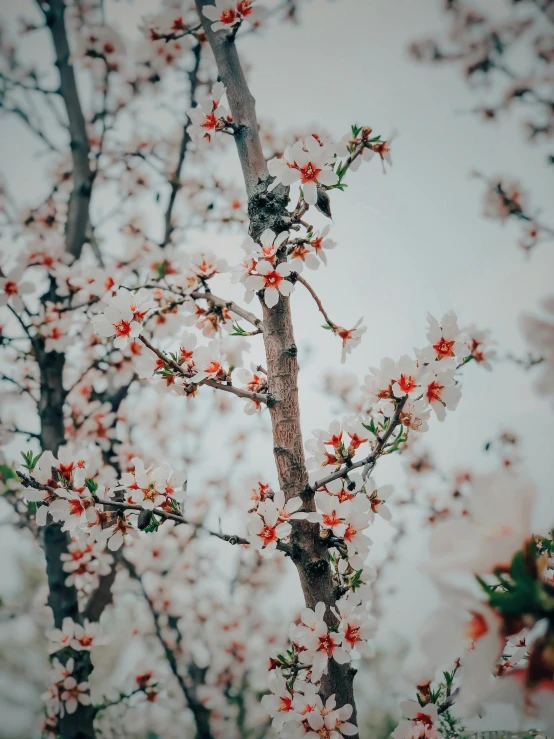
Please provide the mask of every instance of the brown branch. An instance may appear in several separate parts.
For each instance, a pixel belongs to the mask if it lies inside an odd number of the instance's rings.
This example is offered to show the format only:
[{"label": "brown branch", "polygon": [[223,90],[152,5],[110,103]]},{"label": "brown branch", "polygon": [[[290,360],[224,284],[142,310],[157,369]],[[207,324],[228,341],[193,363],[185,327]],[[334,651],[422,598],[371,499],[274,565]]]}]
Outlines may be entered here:
[{"label": "brown branch", "polygon": [[193,715],[197,730],[196,739],[213,739],[210,728],[210,712],[197,697],[194,690],[188,686],[180,672],[174,652],[169,646],[164,638],[159,616],[150,598],[142,580],[135,567],[129,560],[123,557],[123,563],[131,575],[139,584],[142,594],[148,605],[153,618],[156,635],[163,649],[170,668],[182,691],[189,708]]},{"label": "brown branch", "polygon": [[[178,524],[188,525],[193,527],[232,545],[250,546],[249,540],[234,534],[226,534],[209,529],[205,525],[189,521],[181,515],[165,511],[163,509],[155,508],[151,510],[152,514],[158,516],[163,519],[172,521]],[[127,503],[116,499],[102,499],[95,495],[91,495],[96,504],[107,506],[112,509],[123,510],[127,510],[139,513],[151,509],[146,509],[139,505]],[[48,492],[53,495],[57,495],[56,488],[39,483],[33,478],[23,473],[18,472],[19,478],[23,486]],[[293,553],[290,546],[282,541],[279,541],[276,548],[289,556]]]},{"label": "brown branch", "polygon": [[[158,508],[154,508],[151,513],[166,520],[170,520],[178,524],[183,524],[193,526],[194,528],[203,530],[211,536],[216,537],[233,545],[251,545],[248,540],[236,535],[225,534],[208,529],[203,524],[199,524],[189,521],[180,515],[168,512]],[[129,510],[139,513],[146,510],[142,506],[118,501],[114,500],[102,499],[96,496],[93,496],[96,503],[112,507],[121,510]],[[52,489],[54,493],[56,489]]]},{"label": "brown branch", "polygon": [[[171,180],[171,189],[167,208],[164,216],[165,228],[163,241],[161,244],[162,249],[168,244],[172,233],[174,229],[172,222],[173,211],[177,194],[180,188],[182,172],[188,147],[191,141],[189,130],[191,124],[191,120],[187,115],[187,119],[184,125],[176,169]],[[193,50],[194,60],[193,68],[188,73],[190,85],[190,104],[194,104],[198,82],[198,74],[201,60],[202,44],[198,42]]]},{"label": "brown branch", "polygon": [[19,117],[31,131],[43,141],[43,142],[51,151],[59,153],[59,150],[40,128],[33,123],[28,114],[19,106],[7,107],[3,101],[0,101],[0,107],[4,109],[7,113],[11,113]]},{"label": "brown branch", "polygon": [[334,331],[338,329],[338,325],[333,322],[329,317],[320,300],[315,291],[309,284],[300,274],[296,274],[296,281],[302,284],[308,291],[316,303],[317,307],[324,317],[327,323]]},{"label": "brown branch", "polygon": [[[214,54],[220,76],[227,89],[227,96],[234,121],[239,127],[234,136],[249,202],[250,233],[255,240],[267,227],[277,232],[290,227],[291,215],[287,210],[288,189],[280,186],[268,194],[267,189],[270,179],[259,136],[254,99],[248,87],[241,67],[234,40],[229,40],[226,33],[213,33],[209,20],[202,13],[209,0],[195,0],[206,35]],[[308,475],[305,464],[298,395],[298,365],[289,298],[281,297],[278,304],[270,309],[262,303],[264,322],[264,342],[266,354],[268,388],[275,401],[269,406],[272,425],[274,454],[280,485],[287,499],[301,494],[308,487]],[[331,610],[337,599],[327,549],[318,534],[317,527],[305,521],[294,521],[291,535],[292,557],[296,565],[307,606],[313,608],[319,601],[327,604],[326,618],[330,624],[336,624],[336,619]],[[321,693],[324,701],[334,694],[339,706],[350,703],[353,707],[352,722],[357,723],[353,686],[354,671],[348,664],[340,665],[330,659],[327,672],[321,679]],[[304,510],[315,511],[314,500],[310,498],[304,501]]]},{"label": "brown branch", "polygon": [[75,259],[79,257],[85,240],[89,222],[89,207],[94,176],[89,165],[90,148],[86,128],[86,124],[82,108],[73,67],[70,61],[70,51],[65,23],[65,0],[50,0],[46,10],[43,8],[52,37],[60,79],[60,91],[67,113],[73,169],[72,173],[73,187],[69,202],[66,228],[67,250]]},{"label": "brown branch", "polygon": [[0,373],[0,381],[5,381],[9,382],[13,384],[22,392],[27,394],[31,397],[35,404],[38,402],[29,389],[20,384],[17,380],[8,376],[3,373]]},{"label": "brown branch", "polygon": [[223,299],[216,296],[209,292],[194,291],[189,295],[194,299],[205,299],[209,302],[218,307],[227,309],[245,320],[255,327],[261,332],[263,332],[263,322],[254,314],[244,309],[234,302]]},{"label": "brown branch", "polygon": [[316,482],[310,489],[313,492],[333,481],[340,478],[347,476],[349,472],[360,467],[364,467],[363,474],[364,479],[365,479],[381,454],[383,454],[385,446],[393,432],[401,422],[400,418],[402,410],[408,398],[407,395],[399,401],[394,414],[385,433],[379,438],[376,446],[372,452],[366,457],[357,462],[343,468]]},{"label": "brown branch", "polygon": [[117,573],[118,568],[119,552],[116,552],[111,555],[115,557],[108,573],[99,577],[99,583],[95,591],[91,595],[82,616],[90,621],[97,622],[106,608],[113,603],[113,594],[112,589]]},{"label": "brown branch", "polygon": [[[267,394],[251,392],[228,384],[223,384],[211,379],[205,379],[196,384],[211,387],[218,390],[231,393],[239,397],[266,404],[271,404],[271,397]],[[151,344],[143,335],[139,335],[139,340],[178,374],[187,379],[192,380],[189,376],[182,368],[179,364]]]},{"label": "brown branch", "polygon": [[247,192],[249,198],[260,192],[260,181],[266,181],[269,175],[258,132],[258,125],[255,112],[255,101],[248,87],[239,59],[234,41],[229,39],[226,33],[212,32],[211,23],[203,14],[203,7],[213,4],[207,0],[195,0],[203,27],[215,57],[220,77],[226,88],[228,100],[234,122],[238,127],[234,137],[238,150]]}]

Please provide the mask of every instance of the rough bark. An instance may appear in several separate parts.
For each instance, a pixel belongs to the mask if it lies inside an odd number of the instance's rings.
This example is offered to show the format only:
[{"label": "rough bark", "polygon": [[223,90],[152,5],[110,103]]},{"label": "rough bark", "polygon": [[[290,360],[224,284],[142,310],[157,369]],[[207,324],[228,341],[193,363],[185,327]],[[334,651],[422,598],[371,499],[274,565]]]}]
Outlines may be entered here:
[{"label": "rough bark", "polygon": [[[261,146],[255,109],[255,101],[248,88],[241,66],[233,38],[223,32],[213,33],[210,22],[201,14],[203,7],[212,3],[207,0],[196,0],[204,29],[216,60],[220,76],[227,89],[227,95],[234,122],[239,126],[235,138],[249,201],[250,233],[256,239],[266,227],[278,232],[289,225],[290,217],[287,211],[288,193],[285,188],[277,188],[274,193],[266,193],[271,180]],[[278,305],[270,310],[263,304],[264,320],[264,342],[266,355],[269,391],[277,401],[270,408],[273,436],[274,453],[280,485],[287,498],[304,494],[308,489],[308,476],[305,465],[298,396],[298,364],[289,299],[281,296]],[[306,605],[312,608],[321,601],[327,605],[327,619],[330,624],[336,619],[329,609],[340,594],[336,592],[329,564],[327,548],[319,535],[317,526],[306,522],[294,522],[292,535],[293,559],[298,570]],[[324,700],[335,693],[338,706],[349,702],[355,709],[351,721],[357,722],[353,688],[354,671],[347,665],[341,666],[330,659],[327,675],[323,676],[321,687]],[[304,497],[304,510],[315,510],[313,497],[310,490]]]},{"label": "rough bark", "polygon": [[70,51],[64,18],[65,10],[64,0],[50,0],[48,8],[45,12],[46,21],[51,33],[60,79],[60,92],[66,108],[70,138],[70,145],[72,160],[72,173],[73,187],[69,202],[66,226],[67,251],[78,259],[85,240],[89,224],[89,209],[94,176],[90,166],[90,148],[86,128],[86,124],[81,105],[73,67],[70,63]]},{"label": "rough bark", "polygon": [[[64,355],[54,352],[45,353],[44,344],[41,340],[35,346],[41,379],[41,391],[39,405],[39,412],[41,423],[41,441],[42,449],[51,451],[55,456],[65,440],[64,432],[63,409],[66,394],[62,382],[62,375],[64,364]],[[64,618],[69,617],[75,621],[79,621],[79,614],[77,593],[74,587],[69,587],[64,584],[68,574],[63,570],[61,555],[68,551],[69,536],[58,523],[49,523],[43,530],[43,540],[46,562],[46,567],[49,590],[48,603],[52,610],[56,627],[61,628]],[[76,712],[61,719],[59,725],[61,739],[94,739],[95,735],[93,726],[94,710],[92,706],[82,706],[80,704]],[[88,680],[92,667],[89,655],[83,652],[75,657],[75,676],[78,681]]]},{"label": "rough bark", "polygon": [[[69,201],[66,229],[66,251],[78,260],[81,253],[89,223],[89,209],[93,178],[89,162],[90,151],[86,128],[73,68],[70,63],[70,52],[65,23],[65,3],[61,0],[50,0],[47,6],[43,6],[46,21],[51,33],[60,79],[60,92],[66,108],[72,159],[72,174],[73,186]],[[63,385],[64,355],[57,352],[46,352],[44,340],[36,339],[33,345],[40,370],[40,390],[39,413],[41,424],[40,434],[42,449],[57,455],[59,447],[65,443],[63,411],[66,395]],[[65,585],[66,574],[62,567],[61,555],[68,551],[69,535],[62,531],[59,524],[50,522],[44,529],[43,536],[49,591],[48,603],[52,609],[56,627],[61,627],[64,617],[70,617],[76,621],[80,620],[76,589]],[[95,735],[93,723],[94,707],[79,705],[76,712],[61,719],[59,725],[60,739],[94,739]],[[88,680],[92,669],[89,653],[79,653],[75,658],[75,676],[78,682]],[[56,300],[55,284],[52,280],[50,289],[42,298],[43,303]]]}]

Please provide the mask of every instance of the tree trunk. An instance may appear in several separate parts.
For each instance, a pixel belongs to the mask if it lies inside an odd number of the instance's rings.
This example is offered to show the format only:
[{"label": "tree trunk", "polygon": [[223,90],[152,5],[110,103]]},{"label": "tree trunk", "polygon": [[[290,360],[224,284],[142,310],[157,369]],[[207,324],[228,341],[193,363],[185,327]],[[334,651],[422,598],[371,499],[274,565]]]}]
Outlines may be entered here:
[{"label": "tree trunk", "polygon": [[[64,355],[56,352],[44,353],[44,341],[36,343],[37,361],[40,367],[41,387],[39,410],[41,425],[41,442],[43,450],[49,450],[56,456],[59,448],[65,442],[63,408],[66,394],[62,382],[62,377],[65,359]],[[43,542],[49,591],[48,603],[52,610],[56,627],[61,628],[64,618],[68,617],[77,622],[80,620],[76,588],[65,585],[68,573],[64,572],[61,555],[67,552],[70,539],[68,532],[63,532],[60,524],[51,522],[43,528]],[[65,716],[59,722],[60,739],[94,739],[94,707],[79,704],[75,714]],[[89,654],[85,651],[74,654],[75,664],[74,675],[78,682],[88,681],[92,667]],[[69,657],[59,654],[60,661],[65,663]]]},{"label": "tree trunk", "polygon": [[[203,6],[213,4],[207,0],[195,0],[202,23],[216,60],[220,77],[227,89],[227,96],[234,122],[238,127],[234,137],[242,168],[247,193],[251,235],[255,240],[268,227],[277,233],[290,225],[290,216],[286,209],[288,202],[288,190],[280,186],[270,193],[266,191],[271,180],[260,142],[254,100],[246,83],[233,38],[222,32],[212,33],[211,23],[202,13]],[[269,310],[264,304],[264,342],[267,362],[268,388],[275,402],[270,405],[274,451],[280,485],[287,499],[305,494],[308,484],[308,476],[305,465],[300,419],[297,382],[298,366],[289,299],[281,296],[278,305]],[[312,608],[320,601],[327,605],[326,618],[329,624],[337,622],[329,608],[336,603],[337,595],[329,564],[327,548],[319,536],[318,526],[304,521],[295,521],[292,530],[293,558],[298,570],[306,605]],[[354,670],[348,665],[339,665],[330,658],[328,665],[328,673],[322,677],[321,690],[324,701],[334,693],[338,707],[350,702],[353,708],[352,722],[357,723],[353,687]],[[304,495],[304,511],[315,510],[313,495]]]}]

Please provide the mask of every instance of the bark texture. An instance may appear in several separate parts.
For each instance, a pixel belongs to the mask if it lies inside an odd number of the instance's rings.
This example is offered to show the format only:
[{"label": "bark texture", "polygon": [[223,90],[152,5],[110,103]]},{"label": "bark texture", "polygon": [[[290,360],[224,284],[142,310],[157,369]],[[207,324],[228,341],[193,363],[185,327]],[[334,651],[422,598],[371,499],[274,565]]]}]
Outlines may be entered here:
[{"label": "bark texture", "polygon": [[[70,51],[65,24],[65,3],[61,0],[51,0],[48,4],[42,5],[46,21],[51,33],[60,79],[60,92],[66,108],[72,160],[72,176],[73,186],[69,201],[66,229],[66,251],[76,259],[80,256],[89,226],[89,209],[93,180],[89,161],[90,151],[86,128],[73,68],[70,62]],[[41,427],[40,433],[42,449],[50,451],[56,456],[65,439],[63,411],[66,395],[63,383],[65,356],[57,352],[46,352],[44,339],[34,339],[34,350],[40,370],[40,389],[39,412]],[[80,619],[76,589],[65,585],[67,574],[63,571],[61,555],[68,552],[69,534],[61,530],[61,524],[51,523],[44,527],[43,537],[49,589],[48,602],[53,611],[55,626],[60,628],[64,618],[69,617],[78,623]],[[59,720],[60,739],[94,739],[94,707],[79,705],[75,713]],[[75,676],[77,682],[88,681],[92,668],[89,653],[83,652],[75,654]],[[56,300],[55,282],[51,281],[50,289],[42,298],[43,303]],[[66,661],[68,657],[61,655],[61,661]]]},{"label": "bark texture", "polygon": [[[65,440],[63,416],[63,408],[66,394],[62,382],[64,355],[56,352],[44,352],[44,341],[38,341],[35,348],[40,369],[41,385],[39,412],[41,423],[41,441],[42,449],[51,451],[55,456]],[[60,524],[51,522],[43,528],[43,541],[49,590],[48,603],[52,610],[56,627],[61,628],[64,618],[68,617],[77,622],[80,620],[77,593],[73,586],[69,587],[64,584],[68,574],[63,570],[62,554],[67,553],[70,539],[69,534],[63,531]],[[79,705],[76,712],[61,719],[59,725],[61,739],[94,739],[94,707]],[[88,680],[92,667],[88,653],[82,652],[75,655],[75,676],[78,682]],[[61,661],[67,661],[67,657],[60,656]]]},{"label": "bark texture", "polygon": [[[298,392],[298,364],[289,299],[281,296],[278,305],[270,310],[263,304],[264,322],[264,341],[267,365],[269,391],[276,400],[270,406],[274,451],[280,486],[287,498],[300,495],[304,500],[304,510],[315,510],[312,492],[309,488],[302,438]],[[216,60],[220,77],[227,88],[227,95],[234,122],[239,126],[235,138],[249,201],[250,233],[256,240],[266,227],[278,232],[290,224],[290,215],[287,210],[288,200],[288,189],[280,187],[271,193],[266,192],[271,180],[261,146],[255,109],[255,102],[246,82],[233,38],[224,32],[212,33],[210,21],[201,13],[204,6],[213,4],[207,0],[196,0],[204,29]],[[324,541],[319,537],[318,526],[301,521],[294,522],[291,538],[293,549],[292,558],[298,570],[306,605],[312,609],[320,600],[327,605],[326,618],[330,624],[337,622],[330,609],[340,595],[336,591],[330,568],[327,548]],[[335,693],[338,706],[349,703],[355,708],[351,721],[357,723],[353,687],[354,670],[348,665],[339,665],[331,659],[321,684],[324,700]]]},{"label": "bark texture", "polygon": [[70,63],[70,51],[65,23],[65,0],[50,0],[48,10],[45,11],[46,21],[51,33],[60,79],[60,91],[67,113],[72,161],[72,172],[73,188],[69,203],[66,227],[67,251],[75,257],[79,258],[89,225],[89,208],[94,176],[90,166],[90,148],[86,128],[86,124],[81,105],[73,67]]}]

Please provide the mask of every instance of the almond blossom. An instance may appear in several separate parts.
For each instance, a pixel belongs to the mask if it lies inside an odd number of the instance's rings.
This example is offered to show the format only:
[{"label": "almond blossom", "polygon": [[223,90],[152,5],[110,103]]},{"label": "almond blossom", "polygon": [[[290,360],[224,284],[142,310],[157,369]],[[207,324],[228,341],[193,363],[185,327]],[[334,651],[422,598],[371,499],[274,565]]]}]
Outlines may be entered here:
[{"label": "almond blossom", "polygon": [[[199,98],[197,106],[189,109],[187,113],[192,123],[190,135],[193,140],[198,144],[202,144],[211,143],[216,132],[224,129],[231,120],[226,108],[220,102],[226,91],[223,83],[217,82],[212,89],[210,95],[206,95]],[[206,14],[215,10],[212,6],[207,6],[203,9]],[[228,12],[235,13],[234,18],[236,18],[236,14],[234,10],[228,11],[223,10],[223,13]]]},{"label": "almond blossom", "polygon": [[357,727],[348,721],[352,714],[353,710],[351,704],[346,704],[338,709],[333,708],[336,704],[333,695],[327,700],[326,705],[321,707],[317,706],[306,715],[307,731],[302,735],[310,739],[341,739],[342,736],[352,736],[358,733]]},{"label": "almond blossom", "polygon": [[100,336],[107,338],[115,337],[114,342],[114,346],[119,349],[127,347],[129,341],[137,337],[141,331],[141,323],[134,319],[134,314],[132,310],[129,306],[120,305],[120,308],[113,305],[108,305],[105,309],[103,313],[99,314],[93,318],[93,324],[96,331]]},{"label": "almond blossom", "polygon": [[306,204],[315,205],[317,201],[317,186],[324,186],[329,187],[335,185],[338,181],[338,177],[331,167],[333,155],[328,147],[321,146],[313,136],[309,136],[303,141],[297,141],[293,146],[286,149],[281,159],[273,159],[268,164],[269,172],[275,179],[271,186],[271,190],[279,184],[287,186],[300,181]]},{"label": "almond blossom", "polygon": [[73,676],[68,676],[63,682],[61,689],[61,693],[60,697],[64,705],[65,711],[68,715],[75,713],[79,704],[86,706],[91,705],[91,699],[89,691],[89,684],[86,680],[79,683]]},{"label": "almond blossom", "polygon": [[343,538],[348,526],[348,516],[350,512],[350,505],[348,502],[340,503],[335,497],[323,492],[319,492],[315,494],[316,505],[319,510],[318,512],[308,514],[308,520],[313,523],[319,523],[324,529],[328,529],[335,537]]},{"label": "almond blossom", "polygon": [[265,15],[265,9],[253,6],[255,0],[216,0],[215,5],[208,5],[203,8],[204,15],[212,21],[212,31],[217,32],[222,30],[228,31],[234,26],[246,19],[253,23],[259,22]]},{"label": "almond blossom", "polygon": [[70,647],[76,651],[89,651],[95,642],[98,642],[98,638],[100,631],[99,623],[90,623],[86,618],[83,624],[75,623],[69,616],[63,620],[62,629],[55,629],[48,633],[51,642],[49,652],[53,653],[65,648]]},{"label": "almond blossom", "polygon": [[307,651],[307,658],[311,660],[312,668],[312,680],[317,682],[328,669],[327,664],[329,659],[333,659],[340,664],[344,664],[350,661],[349,652],[342,646],[343,634],[329,630],[328,626],[322,618],[317,616],[322,611],[320,609],[316,611],[316,621],[309,627],[299,626],[294,635]]},{"label": "almond blossom", "polygon": [[512,556],[523,544],[530,534],[530,518],[535,495],[535,488],[531,483],[503,471],[477,477],[475,481],[467,504],[470,516],[443,522],[433,529],[430,546],[435,559],[430,568],[438,576],[449,569],[453,571],[485,573],[508,564]]},{"label": "almond blossom", "polygon": [[11,303],[15,310],[22,311],[24,307],[22,296],[29,295],[35,292],[35,287],[33,283],[29,281],[22,280],[24,269],[21,267],[16,267],[4,276],[0,273],[0,307]]},{"label": "almond blossom", "polygon": [[386,502],[393,493],[394,489],[392,485],[388,484],[377,487],[373,479],[369,477],[365,483],[365,492],[369,500],[370,507],[369,514],[370,519],[373,523],[375,513],[383,519],[387,521],[391,520],[392,515],[386,504]]},{"label": "almond blossom", "polygon": [[437,730],[438,718],[438,710],[436,705],[432,704],[428,704],[421,706],[414,701],[404,701],[399,705],[406,720],[401,721],[392,734],[393,739],[442,739],[442,734]]},{"label": "almond blossom", "polygon": [[261,703],[264,709],[269,713],[272,718],[272,725],[277,731],[281,731],[286,723],[298,719],[293,709],[293,701],[294,691],[289,688],[286,681],[282,676],[275,672],[270,674],[268,687],[272,693],[262,696]]},{"label": "almond blossom", "polygon": [[360,598],[356,598],[353,594],[349,593],[338,600],[333,610],[339,621],[339,630],[343,635],[343,644],[367,657],[372,657],[375,651],[371,642],[377,632],[377,620],[368,613]]},{"label": "almond blossom", "polygon": [[430,371],[425,373],[421,380],[421,385],[423,392],[423,396],[434,411],[439,421],[444,421],[446,414],[446,410],[455,410],[461,397],[461,389],[455,382],[453,369],[446,369],[436,372]]},{"label": "almond blossom", "polygon": [[440,322],[429,313],[427,317],[429,328],[427,334],[427,338],[431,346],[423,352],[420,356],[427,361],[432,361],[433,359],[444,360],[448,360],[451,365],[456,359],[461,360],[469,353],[463,340],[462,333],[458,327],[456,316],[452,311],[442,316]]},{"label": "almond blossom", "polygon": [[337,242],[330,238],[327,237],[331,227],[327,225],[320,231],[313,232],[310,238],[309,243],[314,252],[324,265],[327,265],[327,258],[326,251],[335,248],[337,244]]},{"label": "almond blossom", "polygon": [[279,301],[279,296],[287,297],[294,291],[294,285],[286,279],[290,274],[292,270],[290,264],[283,262],[274,267],[271,263],[264,259],[258,262],[256,266],[257,275],[252,275],[247,278],[245,282],[246,288],[253,291],[264,291],[264,302],[268,308],[273,308]]},{"label": "almond blossom", "polygon": [[[280,521],[279,509],[272,501],[268,500],[258,506],[257,512],[251,516],[248,525],[248,531],[250,540],[253,546],[257,549],[262,549],[267,552],[274,550],[280,540],[286,539],[290,534],[292,530],[291,524],[286,521]],[[294,518],[297,514],[293,514],[287,518]]]},{"label": "almond blossom", "polygon": [[501,636],[502,620],[488,605],[474,597],[471,593],[458,589],[446,587],[443,583],[440,587],[444,606],[429,617],[421,636],[423,649],[429,661],[433,666],[442,667],[447,666],[460,657],[464,657],[464,675],[475,685],[487,681],[502,653],[506,640]]}]

